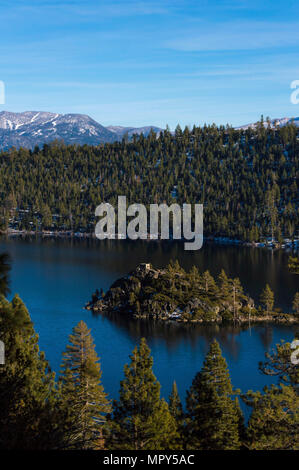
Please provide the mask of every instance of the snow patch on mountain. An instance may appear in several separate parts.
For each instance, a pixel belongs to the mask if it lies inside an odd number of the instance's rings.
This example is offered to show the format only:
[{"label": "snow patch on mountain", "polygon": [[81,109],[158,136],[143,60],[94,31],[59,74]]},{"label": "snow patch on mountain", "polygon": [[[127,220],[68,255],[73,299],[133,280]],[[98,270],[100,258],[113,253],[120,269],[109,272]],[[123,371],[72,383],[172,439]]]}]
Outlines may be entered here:
[{"label": "snow patch on mountain", "polygon": [[[282,127],[288,124],[292,123],[298,127],[299,127],[299,117],[295,118],[283,117],[285,118],[280,118],[272,119],[268,122],[266,119],[263,123],[263,125],[267,128],[269,127],[273,129],[276,127]],[[240,126],[235,128],[235,129],[240,130],[246,130],[250,128],[255,129],[260,124],[260,120],[259,122],[252,123]]]}]

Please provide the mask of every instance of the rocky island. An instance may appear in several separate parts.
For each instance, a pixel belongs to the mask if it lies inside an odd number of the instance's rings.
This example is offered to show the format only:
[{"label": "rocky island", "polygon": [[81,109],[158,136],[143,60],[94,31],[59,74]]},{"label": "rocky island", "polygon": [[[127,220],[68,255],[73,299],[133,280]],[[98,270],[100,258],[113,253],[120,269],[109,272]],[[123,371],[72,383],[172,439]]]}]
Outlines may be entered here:
[{"label": "rocky island", "polygon": [[294,314],[284,313],[278,309],[273,310],[274,302],[274,296],[268,285],[261,294],[261,305],[256,306],[252,298],[245,294],[238,278],[230,279],[223,270],[215,280],[208,270],[201,274],[195,266],[187,273],[177,262],[172,262],[164,269],[156,269],[149,263],[142,263],[126,276],[114,281],[107,293],[98,290],[93,294],[92,300],[84,307],[96,313],[109,313],[116,312],[136,318],[150,318],[156,320],[166,320],[180,322],[268,322],[299,323],[299,313]]}]

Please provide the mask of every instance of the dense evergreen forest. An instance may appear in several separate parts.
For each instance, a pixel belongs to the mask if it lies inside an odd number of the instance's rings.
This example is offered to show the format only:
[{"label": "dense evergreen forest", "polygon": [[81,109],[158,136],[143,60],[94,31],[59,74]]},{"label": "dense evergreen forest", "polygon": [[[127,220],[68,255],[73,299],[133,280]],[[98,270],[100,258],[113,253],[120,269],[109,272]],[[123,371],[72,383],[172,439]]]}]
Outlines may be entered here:
[{"label": "dense evergreen forest", "polygon": [[298,130],[293,124],[274,129],[268,128],[261,122],[256,129],[238,130],[228,127],[205,126],[181,129],[178,125],[174,134],[167,129],[158,136],[153,132],[147,137],[134,135],[132,140],[94,146],[65,145],[57,142],[32,150],[22,149],[11,149],[0,154],[0,188],[1,228],[5,231],[8,227],[20,230],[34,231],[48,230],[82,232],[93,232],[95,225],[94,213],[96,206],[102,202],[111,202],[116,208],[118,195],[126,195],[128,204],[138,202],[147,205],[151,203],[204,203],[204,235],[209,236],[222,236],[254,242],[273,236],[279,243],[284,238],[293,239],[298,236],[299,218],[298,213],[299,145]]}]

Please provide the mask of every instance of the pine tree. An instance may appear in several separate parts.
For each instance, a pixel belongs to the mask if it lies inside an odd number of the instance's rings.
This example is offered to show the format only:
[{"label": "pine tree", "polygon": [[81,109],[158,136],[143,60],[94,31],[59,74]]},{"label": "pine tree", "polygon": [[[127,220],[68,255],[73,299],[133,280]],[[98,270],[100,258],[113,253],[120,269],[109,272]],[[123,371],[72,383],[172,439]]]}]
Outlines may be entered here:
[{"label": "pine tree", "polygon": [[3,296],[0,302],[0,338],[5,346],[5,364],[0,366],[0,449],[47,449],[56,448],[58,440],[57,431],[56,412],[57,396],[54,375],[51,371],[43,353],[39,351],[38,342],[38,337],[35,332],[28,312],[24,304],[17,295],[9,303]]},{"label": "pine tree", "polygon": [[293,304],[292,303],[293,310],[295,313],[295,314],[299,316],[299,292],[297,292],[294,297]]},{"label": "pine tree", "polygon": [[50,228],[52,224],[52,216],[51,211],[48,205],[46,204],[45,204],[42,209],[42,224],[43,228]]},{"label": "pine tree", "polygon": [[174,380],[171,393],[169,397],[169,410],[172,415],[176,420],[178,422],[182,420],[183,414],[182,404],[178,393],[176,382]]},{"label": "pine tree", "polygon": [[278,377],[279,381],[284,384],[292,386],[299,393],[299,370],[298,365],[292,363],[291,358],[293,351],[291,348],[291,343],[281,341],[281,343],[277,344],[273,350],[265,354],[266,358],[265,362],[260,362],[259,367],[262,373],[270,376],[274,376]]},{"label": "pine tree", "polygon": [[267,283],[265,288],[262,292],[260,298],[261,303],[263,304],[266,309],[267,314],[267,316],[272,309],[274,304],[274,294],[269,285]]},{"label": "pine tree", "polygon": [[200,280],[200,275],[198,269],[195,265],[193,265],[189,273],[189,288],[194,294],[195,296],[198,291]]},{"label": "pine tree", "polygon": [[130,365],[126,365],[124,369],[125,377],[121,384],[119,401],[114,401],[113,411],[113,415],[110,419],[110,430],[107,443],[109,449],[152,450],[162,450],[177,448],[177,442],[178,434],[175,420],[169,411],[168,405],[164,400],[160,398],[160,385],[152,371],[153,360],[150,354],[150,350],[146,344],[146,340],[142,337],[139,347],[135,347],[130,357],[131,361]]},{"label": "pine tree", "polygon": [[247,432],[248,446],[250,450],[299,450],[299,396],[292,387],[283,384],[279,387],[273,386],[270,388],[264,388],[264,395],[259,392],[249,392],[246,396],[245,401],[248,405],[252,406],[253,410],[249,420]]},{"label": "pine tree", "polygon": [[230,295],[230,285],[229,280],[224,270],[222,269],[218,277],[218,281],[220,290],[219,295],[224,299],[228,299]]},{"label": "pine tree", "polygon": [[236,320],[238,307],[237,305],[238,301],[241,297],[243,294],[243,289],[241,285],[240,280],[237,278],[229,280],[230,288],[230,296],[233,309],[234,320]]},{"label": "pine tree", "polygon": [[277,186],[275,185],[274,187],[270,189],[266,192],[265,200],[267,214],[271,229],[271,234],[272,242],[274,239],[274,233],[277,222],[278,213],[276,204],[277,194]]},{"label": "pine tree", "polygon": [[182,444],[182,437],[184,430],[184,416],[182,404],[179,395],[176,383],[174,380],[171,393],[169,397],[169,410],[171,414],[174,418],[176,422],[178,433],[177,444],[178,442],[178,447],[179,449]]},{"label": "pine tree", "polygon": [[201,283],[203,288],[205,292],[213,291],[215,288],[216,287],[214,279],[211,275],[209,271],[205,271],[202,276],[201,279]]},{"label": "pine tree", "polygon": [[212,450],[216,450],[239,449],[241,445],[240,438],[240,433],[242,426],[242,418],[240,409],[238,403],[231,398],[234,393],[231,383],[229,373],[226,362],[221,353],[220,346],[215,339],[211,344],[202,369],[195,377],[191,387],[187,394],[186,436],[186,445],[189,449]]},{"label": "pine tree", "polygon": [[98,358],[90,331],[84,322],[80,321],[73,329],[72,333],[69,337],[69,342],[63,355],[62,368],[62,373],[60,379],[61,388],[62,404],[67,415],[65,427],[65,448],[93,449],[97,448],[102,438],[103,429],[106,419],[106,414],[110,412],[110,405],[103,387],[101,383],[101,376],[102,374]]},{"label": "pine tree", "polygon": [[260,370],[266,375],[277,376],[280,382],[278,387],[273,385],[269,388],[265,386],[264,393],[249,391],[243,398],[246,404],[252,407],[252,413],[248,422],[247,435],[247,444],[250,449],[259,450],[286,450],[290,449],[295,450],[299,450],[299,396],[298,392],[299,380],[299,373],[297,365],[292,363],[291,358],[292,351],[290,343],[284,343],[283,341],[270,353],[266,353],[266,361],[259,365]]}]

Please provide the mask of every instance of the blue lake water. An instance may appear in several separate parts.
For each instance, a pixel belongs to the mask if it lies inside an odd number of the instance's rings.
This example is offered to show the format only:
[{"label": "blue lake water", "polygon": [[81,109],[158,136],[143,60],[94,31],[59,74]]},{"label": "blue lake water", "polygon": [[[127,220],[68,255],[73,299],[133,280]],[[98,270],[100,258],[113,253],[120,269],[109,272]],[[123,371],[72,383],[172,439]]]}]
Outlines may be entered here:
[{"label": "blue lake water", "polygon": [[202,270],[208,269],[216,276],[223,267],[231,277],[239,277],[247,293],[257,300],[267,281],[276,294],[276,306],[290,312],[293,297],[298,288],[296,276],[289,273],[287,267],[288,255],[282,251],[273,251],[243,247],[206,244],[197,252],[185,252],[181,243],[110,241],[40,239],[2,238],[0,242],[0,252],[8,252],[12,257],[11,288],[12,293],[18,293],[26,304],[40,338],[40,348],[45,351],[53,369],[58,372],[61,356],[73,326],[83,319],[91,329],[103,370],[103,384],[110,397],[117,398],[124,365],[128,360],[128,356],[141,337],[146,337],[154,358],[154,371],[161,384],[164,398],[169,395],[173,380],[176,380],[182,399],[196,372],[201,368],[204,357],[213,338],[218,340],[228,363],[233,385],[243,391],[260,389],[275,380],[258,372],[258,364],[264,357],[264,353],[282,339],[291,341],[298,326],[264,325],[248,327],[187,325],[130,320],[118,315],[112,317],[94,316],[83,308],[96,288],[107,290],[114,280],[132,270],[138,263],[148,261],[161,268],[172,259],[178,259],[181,265],[188,269],[194,264]]}]

